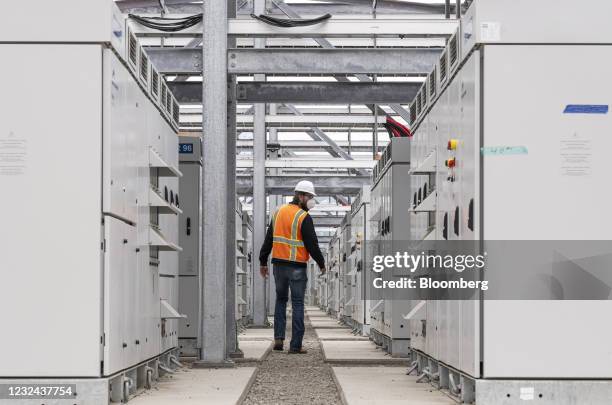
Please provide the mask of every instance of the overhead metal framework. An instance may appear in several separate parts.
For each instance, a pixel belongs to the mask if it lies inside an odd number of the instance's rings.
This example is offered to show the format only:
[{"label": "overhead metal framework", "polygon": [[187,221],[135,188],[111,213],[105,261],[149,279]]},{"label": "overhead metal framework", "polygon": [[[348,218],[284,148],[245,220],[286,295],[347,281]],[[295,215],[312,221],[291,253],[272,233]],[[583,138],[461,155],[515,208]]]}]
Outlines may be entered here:
[{"label": "overhead metal framework", "polygon": [[[311,212],[321,244],[325,244],[350,208],[352,198],[371,182],[371,170],[388,140],[382,126],[390,117],[403,123],[409,121],[406,107],[414,98],[451,35],[458,31],[457,16],[469,3],[449,0],[433,2],[390,0],[292,0],[290,5],[281,0],[115,0],[122,11],[147,16],[182,17],[203,12],[203,22],[180,32],[160,32],[129,21],[131,31],[146,46],[150,61],[167,79],[171,90],[181,105],[180,126],[183,131],[201,131],[204,143],[203,216],[204,233],[217,235],[204,240],[204,268],[208,270],[201,287],[203,292],[201,329],[203,344],[200,361],[209,365],[223,365],[237,350],[233,304],[235,291],[234,204],[237,194],[254,210],[254,250],[259,250],[268,220],[266,216],[293,194],[296,183],[304,178],[314,182],[320,206]],[[267,320],[266,305],[272,305],[273,281],[253,277],[252,320],[263,327]],[[332,18],[317,25],[282,28],[269,25],[250,17],[251,13],[301,18],[310,18],[331,12]]]}]

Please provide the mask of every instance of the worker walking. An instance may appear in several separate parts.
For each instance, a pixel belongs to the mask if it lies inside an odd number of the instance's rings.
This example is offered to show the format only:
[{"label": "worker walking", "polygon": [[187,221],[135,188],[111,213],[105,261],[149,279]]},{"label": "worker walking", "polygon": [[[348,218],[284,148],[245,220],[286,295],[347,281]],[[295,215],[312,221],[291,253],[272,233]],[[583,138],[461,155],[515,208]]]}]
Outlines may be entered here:
[{"label": "worker walking", "polygon": [[308,352],[301,347],[304,333],[304,298],[307,281],[307,266],[310,256],[315,260],[323,275],[325,271],[325,262],[319,247],[313,221],[307,212],[315,206],[315,190],[312,182],[303,180],[296,185],[294,199],[288,204],[284,204],[274,213],[269,226],[264,243],[260,251],[260,272],[263,277],[268,278],[268,269],[267,265],[270,252],[272,252],[273,273],[276,287],[276,302],[274,318],[274,350],[282,351],[285,337],[286,319],[286,310],[289,289],[291,290],[292,308],[292,338],[290,342],[289,353],[298,353],[302,354]]}]

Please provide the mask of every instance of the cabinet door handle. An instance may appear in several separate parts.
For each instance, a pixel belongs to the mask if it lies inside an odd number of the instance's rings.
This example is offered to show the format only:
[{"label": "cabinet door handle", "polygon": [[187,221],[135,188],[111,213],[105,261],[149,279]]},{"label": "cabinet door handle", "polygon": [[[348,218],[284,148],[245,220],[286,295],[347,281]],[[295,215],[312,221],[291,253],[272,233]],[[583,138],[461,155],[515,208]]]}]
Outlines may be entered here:
[{"label": "cabinet door handle", "polygon": [[191,233],[191,219],[189,216],[186,220],[186,235],[188,235],[188,237]]}]

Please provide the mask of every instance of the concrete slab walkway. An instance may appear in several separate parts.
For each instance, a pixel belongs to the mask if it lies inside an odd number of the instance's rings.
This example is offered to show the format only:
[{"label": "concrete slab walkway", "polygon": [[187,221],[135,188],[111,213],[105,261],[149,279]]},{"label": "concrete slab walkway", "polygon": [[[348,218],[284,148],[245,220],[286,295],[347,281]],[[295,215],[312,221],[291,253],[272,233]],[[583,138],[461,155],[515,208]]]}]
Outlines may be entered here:
[{"label": "concrete slab walkway", "polygon": [[180,405],[203,404],[207,403],[218,405],[234,405],[240,403],[246,390],[252,382],[256,372],[256,367],[242,367],[227,369],[192,369],[186,368],[178,370],[175,374],[167,375],[161,378],[157,385],[129,401],[129,405],[166,405],[173,404]]},{"label": "concrete slab walkway", "polygon": [[354,405],[456,405],[456,402],[426,383],[416,383],[416,376],[406,376],[406,367],[333,367],[334,376],[340,389],[343,404]]}]

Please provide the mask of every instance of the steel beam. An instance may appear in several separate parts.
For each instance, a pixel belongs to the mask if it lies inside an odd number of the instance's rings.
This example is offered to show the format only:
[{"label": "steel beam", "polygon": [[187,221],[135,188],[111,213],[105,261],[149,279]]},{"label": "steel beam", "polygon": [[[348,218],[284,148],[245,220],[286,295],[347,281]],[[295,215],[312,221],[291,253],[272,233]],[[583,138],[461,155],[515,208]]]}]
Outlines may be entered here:
[{"label": "steel beam", "polygon": [[[373,160],[348,160],[340,158],[334,159],[311,159],[289,158],[274,160],[269,160],[265,162],[265,168],[282,168],[286,169],[295,168],[318,169],[318,168],[341,169],[372,169],[376,162]],[[253,159],[246,159],[242,158],[237,161],[236,168],[256,168],[258,163],[257,158]]]},{"label": "steel beam", "polygon": [[[406,103],[413,100],[423,83],[372,82],[368,83],[356,82],[339,83],[335,82],[244,82],[237,85],[237,100],[241,103],[250,103],[269,102],[296,104],[318,104],[322,103],[339,104],[353,103],[358,104],[373,104]],[[179,102],[183,104],[196,104],[201,102],[201,82],[168,82],[169,87]]]},{"label": "steel beam", "polygon": [[[375,122],[375,118],[371,115],[344,114],[340,115],[324,114],[307,114],[300,116],[289,114],[281,115],[265,115],[265,121],[268,128],[274,128],[310,126],[315,126],[325,124],[337,126],[348,126],[352,127],[359,126],[364,127],[366,126],[371,127]],[[253,126],[254,119],[254,115],[238,114],[236,117],[236,124],[241,128],[249,128]],[[181,114],[181,124],[201,123],[201,114],[196,113],[192,114]],[[382,125],[385,121],[384,117],[379,117],[378,124]]]},{"label": "steel beam", "polygon": [[[328,146],[326,142],[322,141],[306,140],[281,140],[274,143],[271,138],[268,143],[268,148],[280,146],[281,149],[302,150],[319,150]],[[369,141],[351,141],[351,149],[354,151],[372,151],[372,141],[368,140]],[[253,145],[253,140],[238,140],[236,145],[238,149],[252,149]],[[338,146],[343,148],[347,148],[349,144],[348,141],[335,141]],[[386,141],[379,141],[379,148],[383,148],[387,145]],[[276,128],[270,128],[271,130]]]},{"label": "steel beam", "polygon": [[[319,16],[326,13],[334,15],[347,14],[371,14],[372,4],[371,0],[355,2],[339,2],[335,1],[327,4],[322,2],[310,4],[292,4],[292,8],[304,16]],[[405,2],[389,0],[385,1],[377,0],[377,15],[388,14],[441,14],[444,10],[439,5],[415,2]],[[121,0],[116,2],[123,13],[152,14],[159,14],[160,9],[158,0]],[[166,7],[171,14],[195,14],[201,12],[201,5],[189,0],[170,0],[166,2]],[[238,5],[238,15],[249,15],[252,11],[252,1],[242,0]],[[269,15],[280,15],[279,11],[274,8],[268,8],[265,13]]]},{"label": "steel beam", "polygon": [[229,19],[228,24],[228,30],[231,35],[253,37],[308,37],[312,38],[319,37],[360,37],[383,36],[424,37],[446,37],[452,35],[457,29],[457,21],[438,19],[409,19],[367,18],[351,19],[333,18],[320,24],[287,28],[275,27],[254,19]]},{"label": "steel beam", "polygon": [[440,49],[394,48],[366,48],[346,49],[342,48],[324,49],[233,49],[228,52],[228,58],[229,74],[250,74],[254,73],[279,74],[331,74],[396,74],[422,76],[430,72],[437,61],[440,53]]},{"label": "steel beam", "polygon": [[[354,48],[299,49],[265,48],[261,49],[235,48],[228,51],[229,74],[251,74],[255,73],[272,74],[395,74],[423,76],[430,72],[439,57],[441,49],[435,48]],[[199,75],[202,67],[202,53],[200,48],[164,48],[148,47],[147,53],[151,61],[158,71],[164,74]]]},{"label": "steel beam", "polygon": [[[273,176],[269,174],[266,178],[266,189],[269,194],[288,195],[293,195],[293,191],[296,184],[301,180],[306,179],[313,182],[317,190],[318,195],[328,195],[332,196],[337,194],[348,195],[357,195],[363,186],[371,184],[371,176],[365,175],[351,176],[329,175],[304,174],[302,175],[279,175]],[[252,175],[247,175],[237,174],[237,191],[239,195],[252,195],[253,188]]]},{"label": "steel beam", "polygon": [[227,125],[227,69],[225,56],[227,51],[227,1],[204,1],[203,6],[203,45],[202,49],[204,54],[202,98],[203,108],[203,174],[202,178],[203,228],[204,233],[202,255],[203,269],[201,311],[202,315],[202,346],[198,365],[219,365],[228,363],[226,316],[227,266],[235,263],[227,263],[226,249],[228,244],[235,243],[235,231],[230,234],[227,229],[228,174]]},{"label": "steel beam", "polygon": [[[458,24],[456,20],[436,19],[370,18],[334,18],[316,25],[285,28],[275,27],[255,19],[234,18],[226,20],[229,34],[241,37],[261,37],[265,38],[276,37],[306,37],[310,38],[353,37],[365,38],[374,36],[383,37],[449,37],[456,31]],[[197,37],[202,35],[202,22],[179,32],[165,32],[142,26],[133,21],[129,21],[130,28],[134,35],[141,37]],[[167,17],[183,17],[186,15],[178,15],[174,14]]]},{"label": "steel beam", "polygon": [[340,225],[342,221],[343,217],[341,216],[311,216],[313,220],[315,227],[325,227],[329,226],[336,227]]}]

